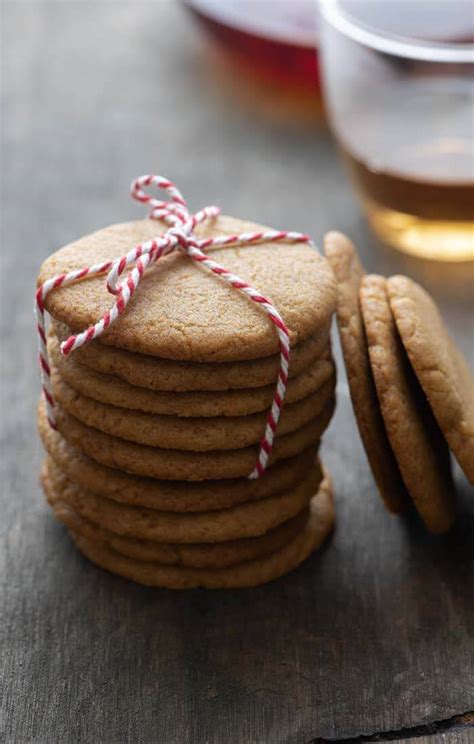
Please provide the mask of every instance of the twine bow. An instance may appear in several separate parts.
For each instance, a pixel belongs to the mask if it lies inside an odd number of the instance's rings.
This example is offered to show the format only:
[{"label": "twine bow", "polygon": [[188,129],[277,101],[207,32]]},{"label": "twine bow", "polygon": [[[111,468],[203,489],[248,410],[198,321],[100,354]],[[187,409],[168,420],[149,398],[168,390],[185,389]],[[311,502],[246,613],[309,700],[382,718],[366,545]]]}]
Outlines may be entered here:
[{"label": "twine bow", "polygon": [[[51,374],[47,346],[44,302],[49,292],[59,287],[70,285],[85,278],[107,273],[106,285],[109,292],[117,297],[115,302],[99,321],[80,333],[71,336],[61,344],[61,353],[66,356],[75,350],[97,338],[125,312],[128,303],[138,287],[141,279],[148,267],[166,255],[178,249],[245,294],[265,311],[275,327],[279,337],[280,365],[274,398],[269,412],[255,467],[248,477],[252,479],[262,476],[267,467],[287,387],[290,352],[289,333],[286,325],[278,311],[272,303],[246,282],[224,268],[203,252],[207,247],[231,246],[242,246],[266,242],[307,243],[313,245],[309,236],[296,232],[272,230],[237,234],[212,238],[197,238],[194,233],[195,226],[218,216],[221,210],[214,206],[207,207],[194,214],[189,213],[186,201],[175,185],[164,177],[153,175],[143,175],[131,183],[131,197],[150,206],[149,218],[162,220],[169,228],[164,234],[136,246],[129,253],[114,260],[58,275],[47,280],[37,288],[35,307],[39,346],[39,358],[41,378],[48,420],[52,428],[56,428],[55,404],[51,383]],[[148,196],[143,189],[152,185],[167,192],[170,200],[164,201]],[[122,274],[130,269],[123,279]]]}]

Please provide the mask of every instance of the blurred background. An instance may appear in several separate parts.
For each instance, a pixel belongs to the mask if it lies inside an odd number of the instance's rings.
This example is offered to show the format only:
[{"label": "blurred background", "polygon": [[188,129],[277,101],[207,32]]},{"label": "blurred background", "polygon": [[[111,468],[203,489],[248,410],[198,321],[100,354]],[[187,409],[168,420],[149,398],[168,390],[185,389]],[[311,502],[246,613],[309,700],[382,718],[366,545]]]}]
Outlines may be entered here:
[{"label": "blurred background", "polygon": [[[48,721],[54,722],[55,740],[69,741],[72,727],[92,742],[97,725],[109,726],[111,741],[162,721],[174,731],[177,709],[193,741],[204,741],[214,725],[229,731],[229,709],[245,741],[245,720],[261,721],[279,736],[283,725],[290,741],[308,741],[315,736],[345,737],[443,719],[468,710],[472,703],[466,659],[472,651],[468,637],[469,585],[472,580],[472,498],[458,473],[463,509],[458,530],[445,543],[436,542],[415,524],[389,518],[377,497],[355,427],[337,341],[338,409],[324,445],[325,461],[334,475],[338,504],[338,528],[330,549],[297,581],[270,585],[245,602],[235,594],[179,597],[161,592],[159,603],[149,593],[84,567],[39,500],[36,479],[40,453],[33,422],[39,389],[32,310],[33,288],[39,266],[49,253],[76,238],[112,223],[141,218],[145,212],[128,196],[131,179],[143,173],[159,173],[175,181],[194,209],[217,203],[225,213],[278,228],[309,232],[320,247],[326,230],[340,229],[354,241],[368,272],[410,274],[434,295],[457,342],[473,364],[474,356],[472,229],[472,102],[465,45],[472,40],[472,3],[451,1],[452,14],[435,23],[439,0],[400,0],[390,15],[387,2],[345,4],[345,13],[321,17],[313,0],[188,0],[100,0],[1,0],[1,132],[2,352],[3,403],[1,476],[3,487],[1,530],[6,537],[5,564],[9,668],[19,690],[21,731],[17,741],[50,741]],[[271,680],[277,643],[286,661],[280,695],[269,696],[260,683],[262,654]],[[113,685],[88,660],[103,643],[97,628],[108,629]],[[184,709],[171,690],[155,696],[157,682],[176,672],[176,658],[189,704]],[[225,635],[230,617],[241,612],[243,641]],[[221,681],[230,675],[224,696],[209,687],[210,669]],[[416,39],[398,39],[408,18]],[[155,654],[161,633],[175,640]],[[55,694],[48,698],[41,679],[48,675]],[[319,663],[306,669],[309,648]],[[64,662],[70,648],[77,650],[76,661]],[[61,613],[52,634],[49,617]],[[22,592],[24,577],[29,576],[30,592]],[[28,662],[19,669],[17,649]],[[350,617],[358,619],[358,627],[346,628]],[[384,6],[380,16],[361,16]],[[84,621],[82,598],[90,598]],[[260,628],[268,641],[262,651]]]},{"label": "blurred background", "polygon": [[[332,227],[348,232],[365,258],[368,270],[405,271],[425,281],[438,296],[471,294],[472,267],[452,263],[474,258],[473,207],[474,160],[473,141],[472,49],[474,18],[471,0],[387,0],[325,0],[322,13],[315,0],[205,0],[138,2],[20,2],[3,2],[3,144],[4,198],[23,210],[25,182],[47,229],[35,232],[39,259],[69,239],[110,222],[140,216],[127,197],[129,180],[142,172],[162,172],[178,182],[195,207],[217,201],[224,211],[272,225],[310,231],[320,245],[324,232]],[[392,244],[419,257],[449,260],[449,266],[405,258],[387,247]],[[393,41],[409,30],[406,48],[393,48]],[[16,221],[14,207],[5,216]],[[23,225],[28,240],[32,224]]]}]

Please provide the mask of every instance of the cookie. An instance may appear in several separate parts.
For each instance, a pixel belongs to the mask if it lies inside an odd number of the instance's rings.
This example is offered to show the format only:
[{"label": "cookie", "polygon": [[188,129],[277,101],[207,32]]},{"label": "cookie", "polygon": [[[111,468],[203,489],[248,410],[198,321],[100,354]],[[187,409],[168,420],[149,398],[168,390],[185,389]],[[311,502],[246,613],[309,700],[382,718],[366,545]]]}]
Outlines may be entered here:
[{"label": "cookie", "polygon": [[355,248],[349,239],[340,233],[330,232],[324,238],[324,250],[337,281],[337,320],[351,398],[359,431],[376,484],[387,508],[394,513],[400,512],[408,502],[408,495],[396,459],[389,441],[382,416],[373,378],[359,301],[359,287],[365,272],[358,258]]},{"label": "cookie", "polygon": [[[195,481],[239,478],[247,476],[253,470],[259,447],[248,447],[236,450],[200,452],[169,450],[132,443],[103,433],[82,423],[56,405],[55,410],[57,428],[68,442],[96,461],[104,465],[138,475],[167,480],[186,480]],[[274,444],[270,464],[282,459],[289,458],[318,443],[331,419],[335,404],[333,399],[326,406],[321,415],[297,431],[277,438]],[[45,403],[40,402],[41,409]]]},{"label": "cookie", "polygon": [[[240,417],[187,418],[146,413],[104,404],[81,395],[68,386],[51,364],[51,378],[55,398],[65,411],[87,425],[96,428],[105,433],[144,445],[172,449],[198,451],[238,449],[258,443],[264,431],[267,417],[267,411]],[[298,402],[284,406],[277,430],[277,438],[300,428],[319,415],[334,392],[335,383],[334,378],[323,385],[320,390]]]},{"label": "cookie", "polygon": [[[146,272],[127,310],[101,337],[102,343],[127,350],[175,360],[218,362],[253,359],[278,353],[279,349],[278,335],[273,324],[258,305],[219,277],[178,251],[162,258]],[[335,281],[327,262],[316,250],[305,244],[269,244],[209,249],[212,258],[250,284],[274,303],[288,327],[292,345],[300,342],[327,326],[335,306]],[[38,284],[55,275],[110,260],[127,253],[137,244],[155,237],[167,228],[161,223],[150,219],[111,226],[87,236],[57,251],[44,262],[39,275]],[[48,295],[45,305],[50,315],[76,330],[83,330],[98,320],[111,307],[111,296],[107,289],[104,276],[95,276],[71,285],[58,288]],[[255,230],[262,230],[261,226],[228,217],[222,216],[195,228],[200,237],[226,235]]]},{"label": "cookie", "polygon": [[196,482],[161,480],[134,475],[99,464],[68,443],[60,433],[51,428],[41,407],[39,411],[38,422],[39,433],[47,453],[68,478],[78,483],[81,487],[121,503],[181,513],[208,511],[227,508],[245,502],[276,495],[297,486],[314,462],[317,447],[312,447],[289,459],[281,460],[268,469],[261,478],[252,480],[245,478]]},{"label": "cookie", "polygon": [[391,307],[400,336],[414,370],[449,446],[470,482],[474,484],[474,380],[465,360],[455,343],[451,339],[437,307],[427,292],[409,278],[402,276],[395,276],[387,280],[387,289]]},{"label": "cookie", "polygon": [[384,276],[368,275],[361,280],[360,301],[369,351],[371,365],[379,401],[387,433],[404,481],[418,511],[429,530],[435,533],[442,533],[449,529],[455,518],[454,486],[451,478],[449,453],[423,392],[414,374],[400,339],[391,310]]},{"label": "cookie", "polygon": [[[51,361],[63,380],[77,393],[100,402],[149,413],[173,416],[194,417],[241,416],[263,411],[271,406],[275,390],[275,384],[258,388],[226,391],[196,391],[177,393],[151,390],[128,383],[113,375],[97,372],[78,362],[75,353],[65,358],[60,352],[58,339],[51,334],[48,339],[48,349]],[[328,347],[323,357],[313,362],[307,370],[289,381],[285,398],[285,405],[296,402],[317,391],[334,375],[335,369]]]},{"label": "cookie", "polygon": [[293,539],[304,526],[308,517],[308,509],[304,510],[294,517],[259,537],[246,538],[218,543],[166,543],[139,539],[118,535],[97,525],[83,517],[55,491],[48,477],[47,470],[43,469],[41,476],[42,486],[55,517],[70,530],[91,542],[102,543],[125,556],[141,561],[154,561],[168,565],[181,565],[199,568],[210,567],[224,567],[265,556],[276,551]]},{"label": "cookie", "polygon": [[198,588],[239,588],[256,586],[275,579],[292,570],[306,559],[315,550],[320,547],[333,529],[335,518],[332,490],[329,481],[325,480],[317,494],[311,501],[309,518],[304,527],[293,540],[279,550],[266,557],[225,568],[193,568],[181,566],[168,566],[155,562],[137,561],[122,555],[104,544],[95,543],[71,531],[72,537],[80,551],[95,564],[111,572],[145,585],[173,589]]},{"label": "cookie", "polygon": [[86,490],[67,478],[51,459],[45,465],[45,476],[55,492],[82,517],[95,524],[119,535],[167,543],[197,543],[220,542],[262,535],[298,514],[306,508],[310,499],[318,489],[322,476],[319,464],[313,464],[305,479],[291,491],[261,500],[242,504],[231,508],[200,513],[177,514],[121,504]]},{"label": "cookie", "polygon": [[[80,363],[98,372],[116,376],[133,385],[147,388],[152,390],[182,392],[202,390],[204,385],[207,391],[225,391],[233,389],[251,388],[269,385],[274,386],[279,372],[280,358],[278,354],[253,360],[215,363],[198,363],[173,361],[126,351],[106,345],[96,340],[77,350],[71,356]],[[330,326],[330,322],[316,334],[292,347],[289,371],[290,379],[306,370],[323,354],[328,342]],[[72,334],[72,330],[65,325],[53,319],[54,331],[60,341],[64,341]]]}]

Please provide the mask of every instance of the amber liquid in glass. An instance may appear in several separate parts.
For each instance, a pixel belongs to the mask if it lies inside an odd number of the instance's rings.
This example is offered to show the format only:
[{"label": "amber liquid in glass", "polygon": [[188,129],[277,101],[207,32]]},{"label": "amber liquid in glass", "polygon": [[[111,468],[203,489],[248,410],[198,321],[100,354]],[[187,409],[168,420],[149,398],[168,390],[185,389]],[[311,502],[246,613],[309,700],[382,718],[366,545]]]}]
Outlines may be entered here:
[{"label": "amber liquid in glass", "polygon": [[375,162],[365,162],[342,146],[343,153],[373,229],[384,242],[398,247],[406,252],[426,258],[450,261],[474,260],[474,177],[470,145],[461,139],[441,138],[431,146],[407,148],[401,153],[392,153],[389,160],[397,166],[382,166]]}]

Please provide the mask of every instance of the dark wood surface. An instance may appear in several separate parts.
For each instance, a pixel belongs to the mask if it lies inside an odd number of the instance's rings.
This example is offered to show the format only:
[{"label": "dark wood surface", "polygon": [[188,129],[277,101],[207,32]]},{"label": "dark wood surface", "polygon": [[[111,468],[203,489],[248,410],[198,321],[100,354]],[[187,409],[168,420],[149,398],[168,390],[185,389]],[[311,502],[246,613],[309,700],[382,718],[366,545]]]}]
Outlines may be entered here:
[{"label": "dark wood surface", "polygon": [[143,215],[127,196],[130,179],[144,172],[160,172],[177,181],[195,208],[216,201],[226,212],[277,226],[311,231],[318,243],[327,228],[343,229],[356,241],[368,269],[389,273],[404,271],[425,284],[437,297],[454,336],[472,361],[472,267],[435,266],[407,259],[376,244],[361,217],[324,124],[304,125],[251,110],[203,57],[197,28],[175,2],[2,2],[2,122],[2,482],[1,533],[2,740],[8,742],[198,742],[304,742],[400,732],[400,738],[423,733],[423,741],[471,741],[467,727],[414,729],[428,723],[445,721],[474,708],[473,497],[458,472],[461,514],[457,528],[446,538],[430,538],[414,519],[392,519],[379,503],[354,424],[343,369],[339,363],[338,410],[324,445],[324,459],[333,476],[337,494],[338,528],[325,549],[294,573],[268,586],[250,591],[177,593],[145,589],[102,572],[83,560],[45,507],[36,479],[42,452],[35,432],[35,407],[39,389],[32,312],[33,284],[40,262],[57,247],[103,225]]}]

